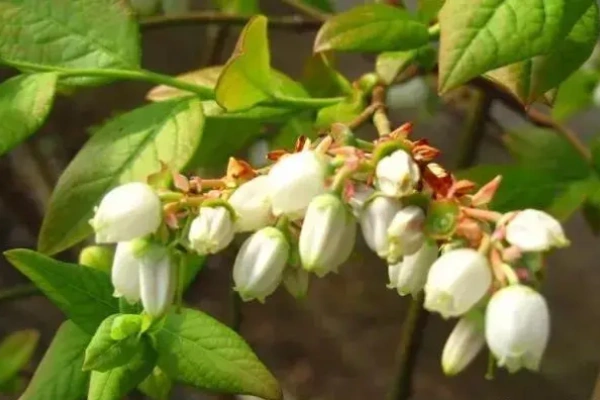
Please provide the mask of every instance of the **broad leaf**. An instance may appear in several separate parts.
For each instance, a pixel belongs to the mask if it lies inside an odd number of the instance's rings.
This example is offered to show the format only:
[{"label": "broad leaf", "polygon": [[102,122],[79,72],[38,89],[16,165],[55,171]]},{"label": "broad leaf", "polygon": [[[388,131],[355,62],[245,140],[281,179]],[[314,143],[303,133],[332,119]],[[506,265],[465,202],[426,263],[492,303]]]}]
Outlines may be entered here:
[{"label": "broad leaf", "polygon": [[444,92],[488,71],[549,52],[565,37],[579,18],[590,7],[592,0],[447,0],[440,13],[441,36],[440,41],[440,76],[439,85],[440,91]]},{"label": "broad leaf", "polygon": [[427,45],[416,49],[405,51],[385,52],[378,55],[376,62],[376,72],[383,81],[388,84],[392,83],[395,78],[414,62],[420,65],[426,69],[430,69],[436,61],[436,51],[432,46]]},{"label": "broad leaf", "polygon": [[[0,43],[0,60],[9,63],[27,62],[40,65],[82,69],[114,68],[134,69],[139,67],[140,59],[139,36],[134,16],[122,0],[80,0],[58,1],[16,0],[0,0],[0,23],[3,39]],[[87,84],[101,80],[97,78],[78,78],[68,82],[73,83]]]},{"label": "broad leaf", "polygon": [[304,67],[302,83],[310,95],[317,97],[324,97],[344,95],[352,93],[352,85],[343,75],[334,69],[333,63],[331,55],[324,53],[318,53],[312,55],[307,61]]},{"label": "broad leaf", "polygon": [[119,311],[116,299],[112,297],[113,289],[108,275],[100,271],[90,268],[58,261],[28,249],[15,249],[4,252],[4,254],[8,261],[31,280],[48,298],[82,329],[89,333],[94,333],[99,324],[110,315]]},{"label": "broad leaf", "polygon": [[93,371],[91,375],[90,385],[88,393],[88,400],[120,400],[142,382],[152,371],[156,362],[157,354],[148,342],[145,339],[141,344],[139,351],[135,353],[128,363],[120,367],[103,372]]},{"label": "broad leaf", "polygon": [[211,317],[199,311],[185,308],[181,314],[169,314],[164,326],[156,335],[156,344],[159,355],[159,366],[175,380],[201,388],[222,393],[247,394],[270,400],[281,400],[281,390],[276,380],[254,354],[251,349],[238,334]]},{"label": "broad leaf", "polygon": [[135,335],[130,335],[119,340],[115,340],[112,334],[113,324],[115,320],[119,315],[111,315],[100,324],[86,350],[85,358],[83,366],[83,370],[93,370],[103,372],[119,367],[127,363],[140,349],[140,345],[139,338]]},{"label": "broad leaf", "polygon": [[172,381],[159,367],[155,367],[148,377],[139,385],[138,389],[151,399],[156,400],[168,400],[172,385]]},{"label": "broad leaf", "polygon": [[34,330],[21,330],[13,333],[3,339],[0,343],[0,385],[3,385],[12,379],[16,377],[20,370],[24,368],[30,361],[38,342],[40,334]]},{"label": "broad leaf", "polygon": [[234,111],[246,109],[270,98],[272,94],[269,46],[267,35],[267,19],[263,16],[256,16],[249,21],[239,37],[234,53],[226,65],[218,80],[215,92],[217,102],[228,111]]},{"label": "broad leaf", "polygon": [[[215,88],[218,78],[223,70],[223,66],[213,66],[192,71],[181,74],[176,77],[179,80],[211,89]],[[191,93],[180,89],[165,85],[159,85],[150,90],[146,95],[146,99],[153,101],[162,101],[180,97],[186,97],[192,95]]]},{"label": "broad leaf", "polygon": [[437,16],[443,5],[445,0],[418,0],[418,5],[417,14],[420,19],[427,23],[429,23],[437,19]]},{"label": "broad leaf", "polygon": [[327,128],[333,123],[337,122],[342,123],[349,123],[361,114],[365,106],[365,102],[361,93],[356,92],[346,100],[337,104],[319,110],[315,125],[318,128]]},{"label": "broad leaf", "polygon": [[183,256],[185,257],[184,266],[185,271],[183,281],[184,291],[193,283],[197,276],[206,264],[206,257],[191,253],[187,253]]},{"label": "broad leaf", "polygon": [[427,26],[413,17],[405,10],[383,4],[368,4],[370,5],[359,6],[348,11],[334,16],[327,21],[319,31],[315,40],[314,51],[319,52],[328,50],[361,51],[375,52],[413,49],[427,44],[429,39]]},{"label": "broad leaf", "polygon": [[590,56],[597,41],[600,22],[597,3],[593,3],[587,11],[574,26],[569,35],[556,44],[548,55],[540,56],[492,71],[487,74],[491,79],[503,86],[523,103],[530,104],[536,101],[548,91],[558,85],[581,66]]},{"label": "broad leaf", "polygon": [[56,73],[42,73],[38,74],[17,76],[4,82],[0,85],[0,155],[9,151],[40,128],[47,116],[52,106],[54,96],[57,77]]},{"label": "broad leaf", "polygon": [[89,374],[81,370],[85,350],[92,336],[83,331],[70,321],[66,321],[60,326],[26,390],[19,399],[22,400],[80,400],[85,397],[89,376]]},{"label": "broad leaf", "polygon": [[595,88],[598,83],[600,77],[598,72],[581,69],[569,77],[560,87],[558,91],[552,112],[553,117],[560,121],[564,121],[578,113],[585,110],[593,105],[593,93]]},{"label": "broad leaf", "polygon": [[173,169],[178,170],[184,166],[193,155],[202,137],[203,117],[200,100],[186,98],[181,100],[176,100],[151,104],[122,115],[110,121],[96,132],[69,165],[60,178],[52,196],[41,230],[38,245],[39,250],[48,254],[54,254],[75,244],[87,237],[92,231],[89,221],[93,214],[93,209],[110,189],[118,184],[145,179],[150,174],[159,171],[163,162]]}]

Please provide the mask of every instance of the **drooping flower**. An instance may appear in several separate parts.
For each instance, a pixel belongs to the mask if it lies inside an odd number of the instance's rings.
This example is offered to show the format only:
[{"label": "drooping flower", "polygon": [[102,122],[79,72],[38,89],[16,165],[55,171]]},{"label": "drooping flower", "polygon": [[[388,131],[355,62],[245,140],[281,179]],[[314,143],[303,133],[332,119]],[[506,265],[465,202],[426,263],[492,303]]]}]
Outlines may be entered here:
[{"label": "drooping flower", "polygon": [[543,296],[534,290],[524,285],[512,285],[500,290],[493,295],[487,307],[486,313],[485,336],[490,349],[497,359],[498,365],[506,368],[511,372],[515,372],[523,367],[534,371],[538,370],[544,352],[548,342],[550,326],[550,317],[547,304]]},{"label": "drooping flower", "polygon": [[97,243],[114,243],[128,241],[154,233],[160,226],[162,219],[162,210],[160,198],[149,185],[139,182],[132,182],[117,187],[108,192],[101,201],[95,212],[95,216],[90,222],[95,231]]},{"label": "drooping flower", "polygon": [[140,295],[143,307],[145,312],[152,317],[157,318],[165,314],[173,300],[175,285],[174,273],[170,256],[166,248],[160,245],[152,244],[149,248],[145,250],[141,258],[139,284],[140,282]]},{"label": "drooping flower", "polygon": [[354,244],[356,233],[356,221],[339,197],[333,194],[324,194],[316,197],[312,200],[308,208],[303,224],[299,240],[299,252],[303,267],[306,271],[314,272],[321,277],[332,271],[337,271],[338,267],[348,259]]},{"label": "drooping flower", "polygon": [[439,250],[436,244],[432,242],[426,241],[416,253],[405,257],[400,263],[392,264],[388,267],[388,272],[390,281],[387,288],[395,288],[401,296],[409,294],[416,296],[424,287],[429,269],[438,256]]},{"label": "drooping flower", "polygon": [[282,157],[271,169],[268,175],[269,183],[269,192],[272,203],[273,212],[276,216],[285,215],[293,219],[303,217],[312,199],[316,196],[325,193],[326,161],[324,156],[314,151],[303,151]]},{"label": "drooping flower", "polygon": [[201,207],[199,211],[199,215],[192,221],[188,237],[192,248],[201,255],[214,254],[226,248],[232,241],[235,233],[233,220],[230,212],[228,208],[223,206],[218,206],[214,207]]},{"label": "drooping flower", "polygon": [[269,198],[269,181],[267,176],[258,176],[243,184],[237,189],[234,192],[228,200],[229,203],[235,211],[237,218],[235,222],[236,230],[240,232],[256,231],[269,225],[273,220],[271,209],[271,202]]},{"label": "drooping flower", "polygon": [[283,233],[274,227],[266,227],[256,232],[244,242],[237,255],[233,269],[233,277],[235,285],[235,289],[244,301],[255,299],[263,302],[266,297],[273,293],[281,282],[284,269],[289,256],[290,247]]},{"label": "drooping flower", "polygon": [[425,215],[422,209],[416,206],[409,206],[400,210],[394,217],[387,230],[387,234],[389,243],[389,249],[387,258],[389,263],[396,263],[404,256],[413,254],[419,250],[423,244],[426,236],[423,232],[423,225],[425,221]]},{"label": "drooping flower", "polygon": [[444,373],[449,376],[456,375],[466,368],[483,348],[485,344],[485,340],[483,324],[479,324],[473,319],[466,317],[462,317],[454,328],[447,340],[443,350],[441,362]]},{"label": "drooping flower", "polygon": [[506,226],[506,240],[513,245],[525,252],[546,251],[554,247],[564,247],[569,245],[569,242],[565,235],[560,223],[547,213],[533,209],[527,209],[518,213]]},{"label": "drooping flower", "polygon": [[406,151],[402,150],[398,150],[391,154],[381,159],[376,166],[376,182],[378,187],[381,192],[388,196],[398,197],[405,196],[412,193],[420,178],[420,171],[418,165]]},{"label": "drooping flower", "polygon": [[425,302],[424,307],[430,311],[439,313],[445,318],[460,316],[470,310],[487,292],[492,282],[492,276],[488,259],[474,249],[464,248],[449,251],[440,256],[432,265],[428,275],[425,287]]},{"label": "drooping flower", "polygon": [[363,236],[368,246],[380,257],[385,259],[388,255],[389,249],[389,243],[387,231],[394,217],[402,207],[399,201],[396,199],[384,196],[377,196],[365,205],[360,216],[360,224]]},{"label": "drooping flower", "polygon": [[140,259],[141,255],[139,253],[140,244],[137,240],[126,242],[121,242],[117,244],[113,261],[111,272],[111,278],[114,289],[114,297],[124,297],[128,302],[133,303],[139,301],[140,297],[139,274],[140,276]]}]

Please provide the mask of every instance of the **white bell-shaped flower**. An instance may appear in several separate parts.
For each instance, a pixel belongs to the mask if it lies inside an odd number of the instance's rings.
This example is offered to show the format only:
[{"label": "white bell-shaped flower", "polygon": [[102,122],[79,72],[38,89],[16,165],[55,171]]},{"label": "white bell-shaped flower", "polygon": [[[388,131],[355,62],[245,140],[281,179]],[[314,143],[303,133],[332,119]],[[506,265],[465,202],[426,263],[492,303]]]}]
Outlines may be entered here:
[{"label": "white bell-shaped flower", "polygon": [[429,271],[425,287],[425,302],[424,306],[427,310],[440,313],[445,318],[460,316],[470,310],[488,291],[492,282],[492,276],[488,259],[474,249],[464,248],[449,251],[441,256],[434,262]]},{"label": "white bell-shaped flower", "polygon": [[303,151],[282,157],[271,169],[268,175],[270,196],[272,203],[273,213],[277,216],[284,214],[293,219],[303,217],[310,202],[316,196],[325,193],[326,163],[326,157],[314,151]]},{"label": "white bell-shaped flower", "polygon": [[511,244],[517,247],[524,252],[535,252],[546,251],[554,247],[564,247],[570,244],[565,235],[560,223],[547,213],[533,209],[527,209],[518,213],[506,226],[506,240]]},{"label": "white bell-shaped flower", "polygon": [[376,182],[380,191],[386,195],[396,197],[405,196],[412,193],[420,178],[420,171],[418,166],[410,154],[403,150],[398,150],[390,155],[383,158],[377,163],[376,170]]},{"label": "white bell-shaped flower", "polygon": [[425,215],[422,209],[416,206],[409,206],[400,210],[394,217],[388,228],[387,233],[389,244],[388,256],[387,257],[389,263],[396,263],[404,256],[413,254],[419,250],[424,243],[425,237],[423,231],[423,227],[425,220]]},{"label": "white bell-shaped flower", "polygon": [[315,273],[321,277],[330,272],[337,272],[338,267],[349,257],[354,244],[356,233],[356,223],[355,219],[338,196],[333,194],[324,194],[316,197],[312,200],[306,213],[299,239],[299,253],[304,269]]},{"label": "white bell-shaped flower", "polygon": [[550,317],[547,304],[542,295],[527,286],[519,285],[513,285],[500,290],[493,295],[486,309],[485,335],[489,347],[496,358],[499,366],[506,367],[510,372],[514,372],[523,367],[534,371],[538,369],[549,338],[550,324]]},{"label": "white bell-shaped flower", "polygon": [[403,296],[409,294],[415,296],[424,288],[428,272],[431,266],[438,257],[439,250],[436,244],[433,242],[426,241],[416,253],[405,257],[400,263],[392,264],[388,267],[388,271],[390,282],[387,287],[391,289],[393,288],[397,290],[399,294]]},{"label": "white bell-shaped flower", "polygon": [[143,307],[145,312],[152,317],[157,318],[165,314],[173,300],[175,285],[174,271],[169,253],[165,247],[153,244],[146,250],[141,258],[140,275],[140,295]]},{"label": "white bell-shaped flower", "polygon": [[145,236],[154,232],[159,228],[162,220],[162,208],[160,199],[153,189],[149,185],[139,182],[132,182],[117,187],[108,192],[101,201],[90,223],[95,230],[97,243],[114,243],[131,240]]},{"label": "white bell-shaped flower", "polygon": [[274,227],[266,227],[256,232],[244,242],[237,255],[233,269],[233,277],[235,285],[235,289],[244,301],[255,299],[263,302],[266,297],[273,293],[280,283],[289,255],[290,247],[283,233]]},{"label": "white bell-shaped flower", "polygon": [[400,202],[396,199],[384,196],[377,196],[365,205],[360,216],[360,224],[363,236],[367,245],[380,257],[385,259],[388,255],[389,249],[389,243],[387,231],[394,217],[402,208]]},{"label": "white bell-shaped flower", "polygon": [[232,241],[235,233],[234,224],[231,213],[227,207],[220,206],[214,207],[201,207],[199,211],[199,215],[192,221],[189,232],[188,237],[192,248],[201,255],[214,254],[226,248]]},{"label": "white bell-shaped flower", "polygon": [[373,188],[367,185],[361,183],[355,184],[354,190],[348,201],[353,213],[356,218],[360,218],[360,216],[367,201],[375,192]]},{"label": "white bell-shaped flower", "polygon": [[243,184],[237,189],[234,192],[228,200],[229,203],[236,212],[236,217],[235,225],[238,232],[256,231],[269,225],[273,220],[271,208],[271,201],[269,197],[269,181],[267,176],[258,176]]},{"label": "white bell-shaped flower", "polygon": [[451,376],[458,374],[466,368],[483,348],[485,344],[485,340],[483,324],[479,324],[475,319],[464,317],[459,320],[447,340],[443,349],[441,361],[443,371],[446,375]]},{"label": "white bell-shaped flower", "polygon": [[139,241],[136,240],[127,242],[121,242],[117,244],[113,261],[111,272],[111,278],[114,289],[114,297],[124,297],[129,303],[134,303],[140,300],[140,286],[139,281],[141,258],[139,253],[140,245]]}]

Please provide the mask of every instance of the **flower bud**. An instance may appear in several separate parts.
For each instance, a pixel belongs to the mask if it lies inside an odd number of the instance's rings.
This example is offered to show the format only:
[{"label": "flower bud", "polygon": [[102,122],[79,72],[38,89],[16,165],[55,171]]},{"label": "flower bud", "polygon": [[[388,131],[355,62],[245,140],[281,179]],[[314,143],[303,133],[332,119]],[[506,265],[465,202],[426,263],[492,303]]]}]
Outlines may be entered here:
[{"label": "flower bud", "polygon": [[270,196],[272,202],[273,212],[276,216],[284,214],[293,219],[303,217],[309,204],[314,197],[325,192],[326,163],[324,156],[314,151],[303,151],[282,157],[271,169],[268,175]]},{"label": "flower bud", "polygon": [[428,274],[425,289],[425,302],[424,306],[427,310],[440,313],[445,318],[460,316],[470,310],[477,302],[481,300],[488,290],[492,282],[492,276],[488,259],[474,249],[464,248],[449,251],[438,258],[433,264]]},{"label": "flower bud", "polygon": [[506,240],[512,245],[516,246],[522,251],[527,252],[546,251],[554,247],[564,247],[570,244],[564,233],[561,225],[558,221],[548,214],[539,210],[527,209],[518,213],[506,226]]},{"label": "flower bud", "polygon": [[273,220],[271,209],[271,202],[268,196],[269,190],[269,185],[267,176],[258,176],[253,179],[241,185],[231,196],[228,201],[236,213],[236,218],[235,225],[238,232],[256,231],[269,225]]},{"label": "flower bud", "polygon": [[199,215],[192,221],[188,237],[192,248],[201,255],[214,254],[224,249],[230,244],[234,237],[234,224],[229,209],[223,206],[217,206],[215,207],[201,207],[199,211]]},{"label": "flower bud", "polygon": [[266,297],[274,292],[281,281],[283,272],[290,252],[290,247],[283,233],[274,227],[266,227],[256,232],[244,242],[235,260],[233,270],[233,277],[236,290],[244,301],[255,299],[263,302]]},{"label": "flower bud", "polygon": [[299,267],[295,266],[289,266],[285,268],[283,275],[283,284],[286,289],[293,297],[297,299],[301,299],[305,297],[308,291],[309,284],[310,280],[310,274],[305,270]]},{"label": "flower bud", "polygon": [[96,243],[113,243],[131,240],[145,236],[154,232],[159,228],[162,218],[162,208],[160,198],[149,185],[139,182],[132,182],[117,187],[108,192],[101,201],[95,212],[95,216],[90,222],[96,233]]},{"label": "flower bud", "polygon": [[397,289],[398,293],[403,296],[409,294],[416,296],[424,287],[429,269],[438,256],[439,249],[435,243],[426,241],[416,253],[405,257],[401,262],[389,266],[388,270],[390,282],[386,287]]},{"label": "flower bud", "polygon": [[337,272],[338,267],[349,257],[354,244],[356,233],[356,221],[339,197],[333,194],[323,194],[314,198],[311,202],[306,213],[299,239],[299,252],[303,267],[306,271],[315,272],[320,278],[330,272]]},{"label": "flower bud", "polygon": [[425,237],[423,230],[423,226],[425,219],[425,215],[422,209],[416,206],[409,206],[400,210],[394,217],[388,228],[387,233],[389,243],[388,262],[395,263],[404,256],[413,254],[419,250],[424,243]]},{"label": "flower bud", "polygon": [[166,248],[158,245],[150,245],[149,249],[145,251],[141,259],[140,274],[140,295],[144,311],[151,317],[156,318],[162,316],[167,311],[173,300],[175,286],[174,271],[172,267],[171,260]]},{"label": "flower bud", "polygon": [[487,307],[486,314],[485,335],[489,348],[497,359],[499,366],[505,367],[511,372],[515,372],[523,367],[534,371],[538,369],[549,338],[550,322],[549,311],[545,299],[536,291],[526,286],[520,285],[513,285],[500,290],[493,295]]},{"label": "flower bud", "polygon": [[140,267],[140,257],[137,251],[140,241],[136,240],[127,242],[121,242],[117,244],[111,272],[111,278],[114,289],[114,297],[124,297],[130,303],[134,303],[140,300],[140,287],[139,283]]},{"label": "flower bud", "polygon": [[381,159],[376,166],[376,180],[379,190],[386,195],[396,197],[405,196],[412,193],[420,178],[420,172],[418,166],[409,153],[403,150],[398,150],[391,154]]},{"label": "flower bud", "polygon": [[95,245],[85,247],[79,254],[78,263],[85,266],[103,271],[103,272],[110,273],[114,255],[114,249],[106,246],[99,246]]},{"label": "flower bud", "polygon": [[482,349],[485,343],[485,338],[482,326],[474,319],[467,317],[462,317],[454,328],[447,340],[443,350],[441,362],[444,373],[450,376],[458,374],[468,366]]},{"label": "flower bud", "polygon": [[377,196],[365,205],[360,217],[360,222],[362,233],[366,243],[370,249],[377,253],[380,258],[386,258],[389,250],[389,243],[387,233],[388,228],[395,215],[399,212],[402,207],[399,200],[383,196]]}]

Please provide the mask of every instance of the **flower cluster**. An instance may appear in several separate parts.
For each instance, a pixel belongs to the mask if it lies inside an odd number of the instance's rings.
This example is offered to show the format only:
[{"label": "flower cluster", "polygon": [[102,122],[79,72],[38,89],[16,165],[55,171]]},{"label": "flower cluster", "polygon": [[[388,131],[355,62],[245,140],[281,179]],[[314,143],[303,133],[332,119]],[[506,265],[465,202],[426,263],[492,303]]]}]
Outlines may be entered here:
[{"label": "flower cluster", "polygon": [[129,183],[116,187],[103,198],[92,221],[98,243],[118,243],[111,274],[116,294],[131,302],[141,301],[146,313],[153,317],[161,317],[172,303],[177,282],[176,259],[181,252],[192,252],[202,255],[215,254],[227,248],[239,233],[247,236],[238,251],[233,268],[234,288],[243,300],[264,300],[282,284],[293,296],[300,297],[307,293],[310,276],[323,277],[338,270],[351,256],[359,228],[368,247],[388,264],[389,286],[401,295],[424,296],[424,307],[446,318],[460,318],[443,351],[442,364],[446,374],[458,374],[487,345],[499,364],[514,372],[522,367],[537,370],[547,342],[549,330],[549,311],[544,299],[534,288],[538,283],[542,253],[568,244],[560,224],[549,215],[537,210],[527,210],[500,214],[488,208],[501,181],[498,177],[476,191],[473,182],[457,179],[434,161],[440,152],[425,140],[410,140],[411,125],[407,124],[373,142],[358,139],[343,125],[334,125],[329,134],[314,142],[301,137],[292,153],[281,150],[268,152],[269,165],[258,170],[242,160],[231,159],[225,176],[220,179],[187,178],[164,169],[156,175],[170,177],[171,185],[156,184],[166,180],[151,176],[147,183]]}]

